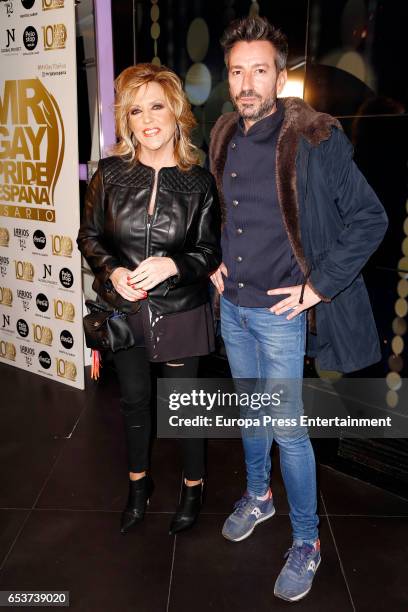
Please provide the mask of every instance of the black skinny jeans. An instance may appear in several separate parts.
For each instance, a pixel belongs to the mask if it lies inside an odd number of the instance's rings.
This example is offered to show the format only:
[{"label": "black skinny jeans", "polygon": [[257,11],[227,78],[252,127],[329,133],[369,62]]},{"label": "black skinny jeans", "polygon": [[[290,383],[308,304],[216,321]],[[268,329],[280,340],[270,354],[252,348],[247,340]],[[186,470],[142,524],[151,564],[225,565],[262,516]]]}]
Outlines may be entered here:
[{"label": "black skinny jeans", "polygon": [[[143,472],[148,468],[151,431],[151,391],[150,364],[144,347],[134,347],[113,353],[113,358],[119,381],[121,398],[120,402],[123,415],[127,447],[129,472]],[[189,480],[198,480],[204,476],[204,440],[196,438],[180,440],[182,448],[184,472],[184,476]],[[188,357],[183,359],[171,360],[167,363],[184,364],[175,366],[162,364],[162,377],[167,378],[196,378],[198,370],[199,357]]]}]

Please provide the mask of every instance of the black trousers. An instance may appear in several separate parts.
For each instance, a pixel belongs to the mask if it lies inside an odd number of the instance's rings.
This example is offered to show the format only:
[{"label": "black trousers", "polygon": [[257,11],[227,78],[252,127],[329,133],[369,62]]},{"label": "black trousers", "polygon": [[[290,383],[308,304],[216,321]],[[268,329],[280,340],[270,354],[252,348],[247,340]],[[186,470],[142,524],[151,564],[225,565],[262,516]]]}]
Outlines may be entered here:
[{"label": "black trousers", "polygon": [[[149,468],[149,450],[151,434],[151,378],[150,365],[145,348],[141,347],[133,347],[112,354],[119,381],[121,398],[120,403],[123,416],[127,447],[129,472],[142,472]],[[183,457],[184,475],[188,480],[197,480],[203,477],[205,468],[204,449],[204,440],[196,438],[180,440],[181,444]],[[173,360],[162,364],[162,377],[167,378],[196,378],[198,370],[199,357],[189,357],[181,359]],[[176,365],[167,365],[171,363]]]}]

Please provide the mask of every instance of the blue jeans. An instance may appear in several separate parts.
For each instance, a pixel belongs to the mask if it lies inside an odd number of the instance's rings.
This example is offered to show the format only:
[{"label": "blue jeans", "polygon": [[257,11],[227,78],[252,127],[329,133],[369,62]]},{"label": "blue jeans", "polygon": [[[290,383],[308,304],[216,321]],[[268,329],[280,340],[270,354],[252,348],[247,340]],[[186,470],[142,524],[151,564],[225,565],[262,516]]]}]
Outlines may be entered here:
[{"label": "blue jeans", "polygon": [[[247,384],[242,379],[255,379],[262,381],[262,391],[283,387],[282,382],[288,381],[286,397],[279,407],[271,409],[272,417],[297,418],[303,414],[301,387],[305,349],[306,313],[302,313],[288,321],[286,317],[288,312],[277,316],[265,308],[252,308],[236,306],[221,296],[221,330],[233,379],[239,379],[238,384]],[[256,432],[242,428],[242,434],[247,474],[247,489],[250,494],[264,496],[270,485],[271,460],[270,454],[273,438],[279,447],[281,469],[290,508],[290,516],[294,540],[314,541],[318,536],[316,470],[314,454],[306,427],[299,425],[292,426],[278,425],[260,429]]]}]

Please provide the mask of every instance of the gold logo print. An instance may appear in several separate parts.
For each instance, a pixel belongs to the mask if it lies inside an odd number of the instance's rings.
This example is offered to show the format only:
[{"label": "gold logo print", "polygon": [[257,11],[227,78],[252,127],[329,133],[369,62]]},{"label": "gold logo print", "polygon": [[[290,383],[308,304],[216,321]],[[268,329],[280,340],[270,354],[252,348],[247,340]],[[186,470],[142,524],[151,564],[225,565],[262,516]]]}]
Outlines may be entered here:
[{"label": "gold logo print", "polygon": [[0,228],[0,246],[7,247],[9,246],[9,232],[7,228],[1,227]]},{"label": "gold logo print", "polygon": [[57,376],[73,381],[77,380],[76,379],[77,373],[77,369],[74,363],[57,357]]},{"label": "gold logo print", "polygon": [[74,322],[75,316],[75,309],[73,303],[63,301],[59,299],[54,299],[54,315],[56,319],[63,320],[71,322]]},{"label": "gold logo print", "polygon": [[6,287],[0,287],[0,305],[7,306],[12,306],[13,299],[13,295],[11,289]]},{"label": "gold logo print", "polygon": [[15,361],[16,353],[16,349],[14,344],[10,342],[6,342],[2,340],[1,342],[0,340],[0,357],[6,359],[13,361]]},{"label": "gold logo print", "polygon": [[52,346],[53,336],[52,331],[49,327],[43,326],[37,324],[33,324],[33,333],[34,341],[48,346]]},{"label": "gold logo print", "polygon": [[0,197],[2,201],[0,212],[2,216],[17,217],[38,220],[55,221],[55,212],[49,209],[17,206],[18,203],[33,204],[49,207],[54,206],[55,187],[60,174],[65,148],[65,138],[62,117],[56,101],[39,79],[5,80],[3,94],[0,98],[0,129],[2,137],[2,146],[0,152]]},{"label": "gold logo print", "polygon": [[52,251],[53,255],[69,257],[73,256],[72,255],[73,247],[73,243],[70,237],[57,235],[51,235],[52,243]]},{"label": "gold logo print", "polygon": [[42,0],[42,7],[43,11],[51,10],[53,9],[64,8],[64,0]]},{"label": "gold logo print", "polygon": [[44,50],[49,51],[47,50],[65,49],[65,45],[67,37],[67,32],[65,24],[53,24],[53,25],[42,26],[43,34],[44,46]]},{"label": "gold logo print", "polygon": [[34,276],[34,267],[31,262],[21,261],[15,260],[16,279],[26,281],[33,282]]}]

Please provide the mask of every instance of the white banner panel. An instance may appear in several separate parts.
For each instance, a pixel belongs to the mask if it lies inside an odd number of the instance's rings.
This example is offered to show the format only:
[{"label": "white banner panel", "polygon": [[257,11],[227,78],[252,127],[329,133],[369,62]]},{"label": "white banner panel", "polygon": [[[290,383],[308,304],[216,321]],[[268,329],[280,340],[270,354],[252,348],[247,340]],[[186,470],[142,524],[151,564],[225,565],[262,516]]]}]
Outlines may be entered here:
[{"label": "white banner panel", "polygon": [[19,367],[80,389],[84,388],[81,271],[81,260],[75,241],[80,222],[78,160],[75,14],[73,0],[0,0],[0,53],[1,61],[0,88],[0,361]]}]

